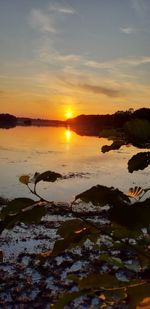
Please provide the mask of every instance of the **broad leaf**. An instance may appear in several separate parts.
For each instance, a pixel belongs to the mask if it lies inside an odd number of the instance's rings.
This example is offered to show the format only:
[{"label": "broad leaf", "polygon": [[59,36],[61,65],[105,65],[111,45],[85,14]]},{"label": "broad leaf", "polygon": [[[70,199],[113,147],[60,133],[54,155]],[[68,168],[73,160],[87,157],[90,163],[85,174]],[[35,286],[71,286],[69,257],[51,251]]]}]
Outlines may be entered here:
[{"label": "broad leaf", "polygon": [[130,201],[128,197],[122,192],[119,190],[112,187],[110,188],[105,186],[99,185],[97,185],[86,191],[80,194],[75,197],[75,200],[80,199],[85,202],[91,202],[95,205],[97,206],[114,205],[120,205],[130,203]]},{"label": "broad leaf", "polygon": [[121,207],[115,206],[111,208],[108,212],[109,212],[109,217],[111,221],[123,226],[124,226],[130,229],[138,229],[144,227],[150,228],[150,220],[149,222],[150,214],[150,199],[148,199],[143,202],[137,202],[132,205],[122,205]]},{"label": "broad leaf", "polygon": [[84,230],[78,234],[74,233],[72,233],[68,236],[63,239],[57,240],[54,245],[51,256],[56,256],[62,253],[67,249],[71,249],[77,247],[77,246],[81,246],[87,238],[88,234]]},{"label": "broad leaf", "polygon": [[35,184],[36,184],[41,181],[51,182],[55,182],[57,179],[62,177],[62,175],[58,173],[51,171],[47,171],[45,172],[40,174],[39,173],[35,179]]},{"label": "broad leaf", "polygon": [[79,234],[78,233],[78,232],[80,233],[81,232],[90,227],[89,226],[89,225],[81,220],[79,219],[73,219],[69,220],[65,221],[67,222],[62,223],[58,229],[57,233],[62,237],[64,238],[67,237],[73,233]]},{"label": "broad leaf", "polygon": [[122,262],[120,258],[112,257],[107,254],[101,254],[103,255],[99,255],[101,256],[99,257],[101,261],[108,262],[106,263],[111,264],[120,268],[124,268],[125,266],[123,262]]},{"label": "broad leaf", "polygon": [[95,274],[90,274],[86,277],[85,277],[79,281],[79,285],[80,289],[88,289],[95,290],[102,289],[115,288],[120,287],[121,283],[113,276],[108,274],[103,274],[93,273]]},{"label": "broad leaf", "polygon": [[8,215],[14,215],[20,212],[21,210],[34,204],[35,202],[34,200],[27,198],[18,198],[14,199],[8,203],[6,207],[3,208],[0,214],[0,218],[3,219]]}]

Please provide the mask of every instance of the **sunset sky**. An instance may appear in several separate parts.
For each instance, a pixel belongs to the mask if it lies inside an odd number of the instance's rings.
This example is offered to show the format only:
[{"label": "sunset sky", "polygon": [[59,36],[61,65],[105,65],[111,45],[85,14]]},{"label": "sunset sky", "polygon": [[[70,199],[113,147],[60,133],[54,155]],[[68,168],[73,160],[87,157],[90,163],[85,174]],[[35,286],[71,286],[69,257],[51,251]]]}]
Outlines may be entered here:
[{"label": "sunset sky", "polygon": [[68,112],[74,116],[81,114],[104,114],[131,108],[150,107],[150,83],[150,0],[51,0],[0,0],[0,113],[9,113],[19,116],[37,117],[51,119],[65,119]]}]

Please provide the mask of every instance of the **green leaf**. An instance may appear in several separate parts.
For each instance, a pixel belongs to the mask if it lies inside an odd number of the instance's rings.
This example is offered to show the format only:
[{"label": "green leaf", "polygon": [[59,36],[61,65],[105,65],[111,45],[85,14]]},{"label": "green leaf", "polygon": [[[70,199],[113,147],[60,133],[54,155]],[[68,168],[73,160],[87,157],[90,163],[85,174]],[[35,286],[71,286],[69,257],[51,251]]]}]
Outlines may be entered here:
[{"label": "green leaf", "polygon": [[34,204],[35,202],[34,200],[27,198],[16,198],[14,199],[8,203],[6,207],[3,208],[0,214],[0,218],[3,219],[8,215],[14,215],[18,213],[25,208],[30,206]]},{"label": "green leaf", "polygon": [[64,308],[64,306],[69,304],[70,302],[79,297],[85,294],[85,292],[83,291],[76,291],[74,292],[63,294],[56,304],[50,306],[51,309],[59,309]]},{"label": "green leaf", "polygon": [[41,181],[51,182],[55,182],[57,179],[62,177],[62,175],[58,173],[56,173],[52,171],[48,171],[44,172],[40,174],[39,173],[35,179],[35,184],[39,183]]},{"label": "green leaf", "polygon": [[86,223],[79,219],[73,219],[69,220],[65,221],[67,222],[62,223],[58,229],[57,233],[62,237],[64,238],[69,236],[69,235],[73,233],[77,233],[81,231],[81,233],[84,229],[85,230],[89,227]]},{"label": "green leaf", "polygon": [[120,283],[114,276],[107,274],[101,274],[93,273],[95,274],[90,274],[86,277],[85,277],[79,281],[79,285],[80,289],[92,289],[90,290],[105,289],[115,287],[120,287]]},{"label": "green leaf", "polygon": [[68,236],[63,239],[57,240],[54,245],[52,252],[52,256],[56,256],[60,254],[66,250],[66,249],[70,249],[74,248],[83,244],[87,237],[86,233],[84,231],[78,234],[72,233]]},{"label": "green leaf", "polygon": [[27,185],[28,185],[30,178],[28,175],[23,175],[19,177],[19,181],[24,184]]},{"label": "green leaf", "polygon": [[103,254],[99,256],[100,260],[108,263],[109,264],[115,265],[116,266],[120,268],[124,268],[125,266],[123,262],[122,262],[120,258],[112,257],[106,254]]},{"label": "green leaf", "polygon": [[52,250],[52,255],[55,256],[61,254],[64,250],[73,248],[77,246],[82,245],[85,240],[93,233],[99,233],[99,231],[86,222],[86,223],[79,219],[71,219],[73,220],[69,220],[61,224],[60,228],[59,226],[57,233],[64,239],[57,240],[54,245],[53,252]]}]

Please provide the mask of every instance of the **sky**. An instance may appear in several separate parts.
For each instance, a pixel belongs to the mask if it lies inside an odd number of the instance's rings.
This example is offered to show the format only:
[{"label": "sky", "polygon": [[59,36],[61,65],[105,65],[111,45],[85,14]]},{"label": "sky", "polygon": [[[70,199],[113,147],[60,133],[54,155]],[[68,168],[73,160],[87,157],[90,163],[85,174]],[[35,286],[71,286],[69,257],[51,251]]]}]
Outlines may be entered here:
[{"label": "sky", "polygon": [[150,107],[150,22],[150,0],[49,0],[0,0],[0,113],[9,113],[19,116],[50,119],[59,119],[64,120],[68,111],[74,116],[81,114],[106,114],[131,108],[136,109],[143,107]]}]

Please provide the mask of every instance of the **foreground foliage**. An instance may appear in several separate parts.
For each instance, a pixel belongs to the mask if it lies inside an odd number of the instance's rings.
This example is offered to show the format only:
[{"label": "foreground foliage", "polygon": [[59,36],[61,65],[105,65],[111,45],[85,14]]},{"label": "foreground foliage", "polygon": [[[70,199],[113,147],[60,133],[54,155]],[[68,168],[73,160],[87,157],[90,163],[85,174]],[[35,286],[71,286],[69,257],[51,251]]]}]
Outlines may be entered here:
[{"label": "foreground foliage", "polygon": [[[81,297],[95,298],[100,308],[107,308],[107,306],[122,306],[126,304],[131,308],[136,308],[143,301],[149,297],[150,285],[149,271],[150,261],[150,239],[149,234],[150,224],[149,220],[150,216],[150,198],[143,200],[143,196],[150,188],[143,189],[139,187],[131,188],[127,195],[119,190],[112,187],[97,185],[88,190],[77,195],[71,205],[63,207],[63,211],[72,215],[72,219],[68,219],[59,226],[57,232],[58,238],[55,242],[52,251],[42,252],[38,256],[42,261],[46,259],[52,259],[66,252],[70,252],[82,247],[86,242],[90,242],[91,253],[96,251],[98,260],[105,265],[109,265],[104,272],[100,267],[98,272],[92,272],[92,259],[91,262],[91,268],[85,276],[69,273],[67,278],[74,286],[76,290],[66,291],[55,304],[51,305],[51,308],[63,308],[75,300]],[[17,198],[9,202],[2,209],[0,213],[1,225],[0,231],[13,228],[18,222],[22,222],[26,224],[37,224],[46,213],[50,207],[56,208],[62,211],[62,206],[47,201],[37,193],[37,186],[40,181],[44,181],[53,182],[57,180],[63,180],[63,176],[50,170],[40,174],[36,172],[32,179],[27,175],[20,176],[20,182],[28,187],[28,188],[38,201],[27,198]],[[86,218],[86,213],[81,212],[79,209],[80,204],[90,204],[95,210],[89,210],[90,214],[94,211],[98,220]],[[124,281],[116,275],[120,269],[128,279]],[[105,221],[101,222],[102,217]]]}]

